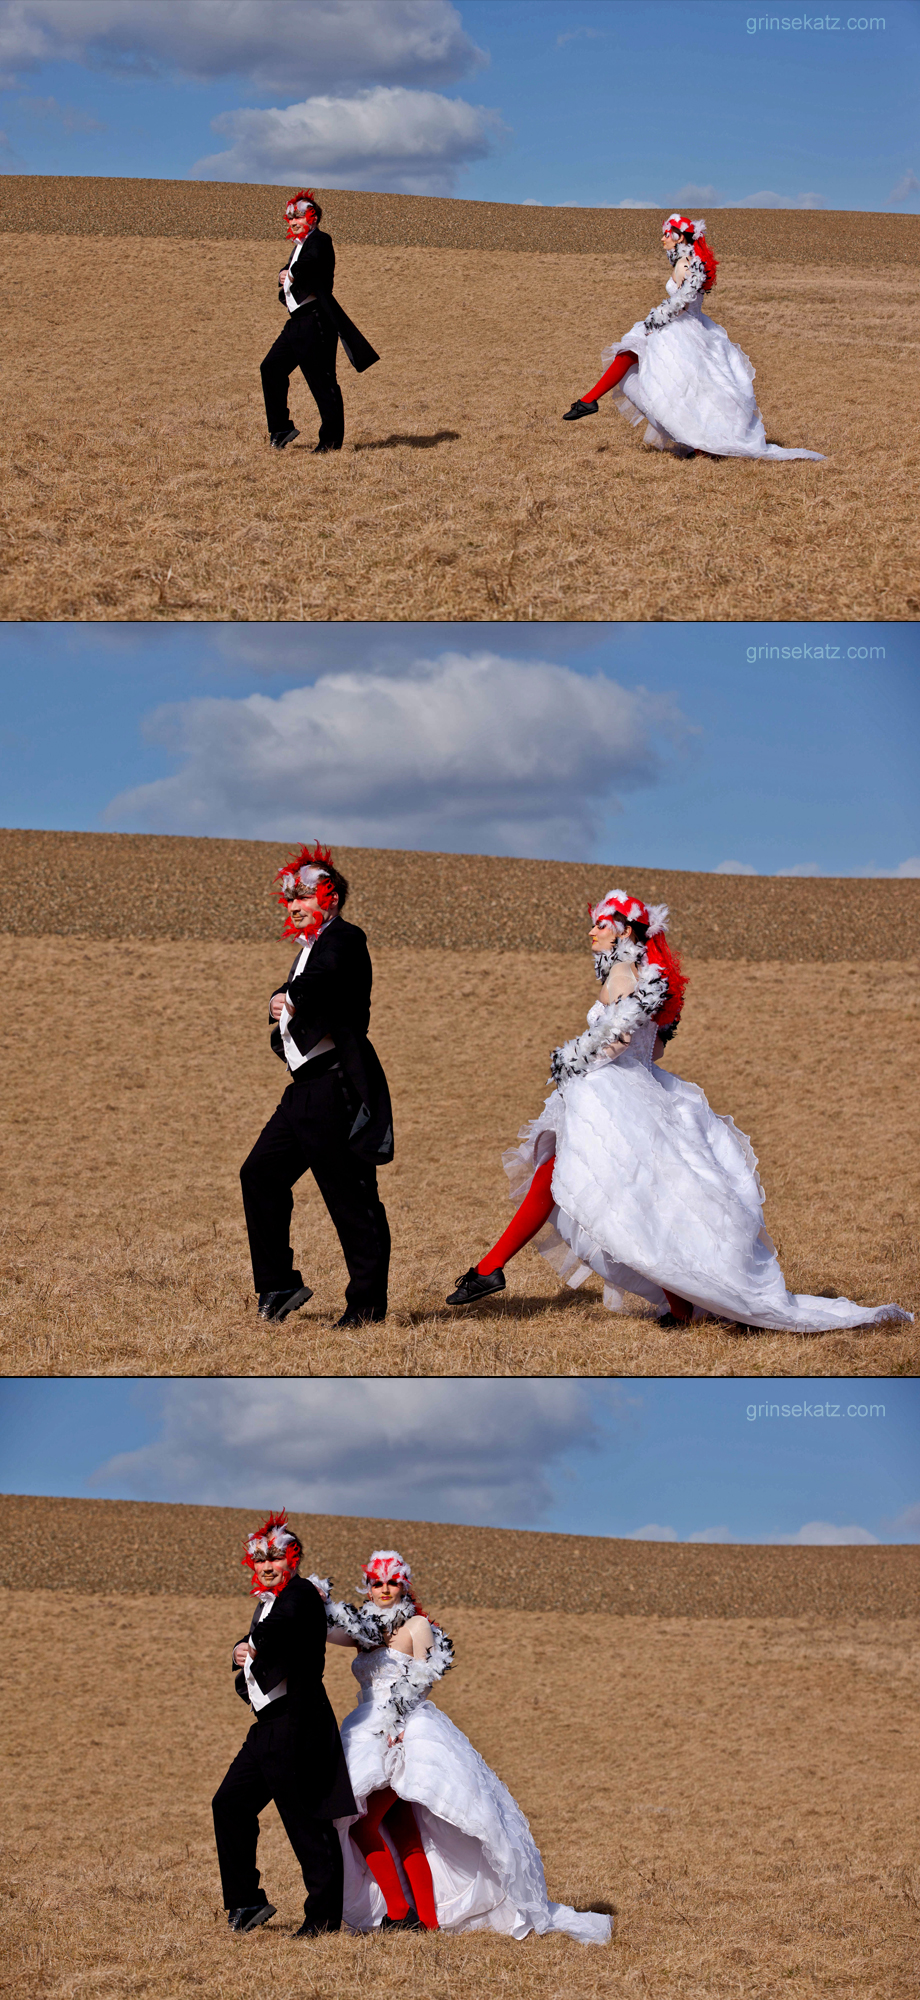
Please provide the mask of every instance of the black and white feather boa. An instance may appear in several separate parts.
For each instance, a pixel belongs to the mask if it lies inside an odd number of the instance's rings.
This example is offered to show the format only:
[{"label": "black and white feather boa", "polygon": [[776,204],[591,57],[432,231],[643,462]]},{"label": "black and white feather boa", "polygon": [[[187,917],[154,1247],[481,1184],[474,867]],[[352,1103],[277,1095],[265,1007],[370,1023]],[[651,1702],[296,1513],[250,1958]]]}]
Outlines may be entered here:
[{"label": "black and white feather boa", "polygon": [[[400,1731],[410,1713],[420,1704],[430,1689],[454,1664],[453,1643],[440,1626],[432,1625],[433,1640],[425,1661],[394,1652],[399,1678],[380,1707],[377,1733],[391,1738]],[[327,1625],[339,1627],[355,1640],[361,1650],[370,1651],[387,1645],[393,1634],[418,1613],[412,1600],[404,1598],[385,1610],[368,1604],[359,1607],[332,1599],[330,1579],[311,1575],[308,1580],[319,1590],[325,1604]]]},{"label": "black and white feather boa", "polygon": [[553,1051],[549,1081],[561,1089],[568,1082],[606,1064],[612,1059],[606,1052],[609,1045],[621,1040],[646,1022],[652,1021],[665,1004],[668,991],[667,982],[660,968],[647,962],[640,964],[638,982],[631,993],[620,998],[604,1009],[597,1021],[580,1035]]},{"label": "black and white feather boa", "polygon": [[669,261],[674,265],[683,257],[689,258],[689,268],[679,288],[648,315],[643,323],[647,331],[659,329],[674,321],[701,292],[707,280],[706,268],[699,257],[692,249],[682,245],[681,249],[668,251]]},{"label": "black and white feather boa", "polygon": [[425,1660],[394,1652],[393,1659],[399,1662],[397,1677],[387,1691],[386,1697],[377,1710],[378,1720],[375,1732],[389,1739],[398,1735],[409,1717],[425,1698],[430,1690],[454,1664],[453,1644],[441,1627],[433,1626],[433,1644]]}]

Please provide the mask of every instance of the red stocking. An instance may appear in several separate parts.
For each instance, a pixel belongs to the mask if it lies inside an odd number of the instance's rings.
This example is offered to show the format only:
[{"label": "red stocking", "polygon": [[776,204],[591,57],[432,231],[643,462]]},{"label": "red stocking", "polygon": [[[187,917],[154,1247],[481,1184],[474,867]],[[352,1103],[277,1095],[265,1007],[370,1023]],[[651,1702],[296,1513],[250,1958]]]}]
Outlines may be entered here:
[{"label": "red stocking", "polygon": [[407,1801],[399,1800],[387,1815],[387,1827],[395,1845],[410,1885],[418,1916],[427,1931],[439,1929],[435,1903],[432,1876],[412,1807]]},{"label": "red stocking", "polygon": [[554,1155],[536,1169],[528,1192],[508,1227],[495,1245],[476,1267],[479,1274],[489,1275],[502,1268],[539,1230],[547,1220],[555,1204],[551,1190]]},{"label": "red stocking", "polygon": [[380,1823],[393,1805],[397,1803],[396,1794],[388,1787],[370,1795],[365,1816],[349,1829],[351,1838],[362,1854],[385,1899],[388,1917],[397,1920],[408,1915],[409,1907],[403,1892],[393,1857],[380,1832]]},{"label": "red stocking", "polygon": [[692,1304],[680,1295],[673,1294],[665,1289],[665,1295],[669,1309],[674,1318],[682,1322],[688,1322],[692,1317],[693,1308]]},{"label": "red stocking", "polygon": [[595,386],[581,400],[586,403],[595,401],[605,394],[619,382],[633,365],[637,363],[638,356],[629,350],[619,353]]}]

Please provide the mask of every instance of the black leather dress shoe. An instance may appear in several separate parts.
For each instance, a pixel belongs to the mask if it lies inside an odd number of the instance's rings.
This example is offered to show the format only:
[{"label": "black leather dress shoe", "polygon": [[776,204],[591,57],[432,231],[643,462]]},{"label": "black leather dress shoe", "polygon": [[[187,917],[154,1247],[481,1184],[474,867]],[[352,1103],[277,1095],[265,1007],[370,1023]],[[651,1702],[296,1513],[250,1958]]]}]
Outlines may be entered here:
[{"label": "black leather dress shoe", "polygon": [[313,1295],[312,1289],[304,1285],[294,1288],[260,1293],[258,1301],[258,1317],[263,1320],[272,1321],[283,1321],[289,1313],[297,1310],[307,1302]]},{"label": "black leather dress shoe", "polygon": [[598,401],[586,402],[580,399],[576,399],[568,410],[563,416],[563,421],[573,421],[585,416],[598,413]]},{"label": "black leather dress shoe", "polygon": [[228,1925],[232,1932],[240,1933],[252,1931],[268,1921],[276,1912],[276,1907],[267,1902],[254,1906],[246,1906],[228,1911]]},{"label": "black leather dress shoe", "polygon": [[287,429],[270,435],[270,444],[273,449],[282,450],[301,434],[293,425],[289,425]]},{"label": "black leather dress shoe", "polygon": [[660,1328],[667,1330],[689,1328],[691,1324],[691,1318],[680,1319],[669,1311],[660,1316],[657,1323]]},{"label": "black leather dress shoe", "polygon": [[358,1329],[373,1324],[382,1323],[387,1317],[387,1307],[383,1306],[363,1311],[349,1307],[335,1324],[338,1329],[350,1330]]},{"label": "black leather dress shoe", "polygon": [[409,1910],[406,1915],[398,1919],[394,1919],[385,1914],[379,1927],[380,1931],[407,1931],[422,1932],[426,1928],[413,1910]]},{"label": "black leather dress shoe", "polygon": [[466,1274],[456,1280],[456,1289],[446,1299],[447,1305],[465,1305],[476,1301],[490,1294],[499,1292],[505,1289],[505,1279],[503,1270],[499,1269],[488,1275],[481,1274],[472,1266]]},{"label": "black leather dress shoe", "polygon": [[294,1938],[305,1939],[332,1934],[331,1926],[324,1924],[314,1924],[305,1919],[303,1923],[294,1934]]},{"label": "black leather dress shoe", "polygon": [[322,455],[342,449],[342,444],[319,443],[314,449],[314,455]]}]

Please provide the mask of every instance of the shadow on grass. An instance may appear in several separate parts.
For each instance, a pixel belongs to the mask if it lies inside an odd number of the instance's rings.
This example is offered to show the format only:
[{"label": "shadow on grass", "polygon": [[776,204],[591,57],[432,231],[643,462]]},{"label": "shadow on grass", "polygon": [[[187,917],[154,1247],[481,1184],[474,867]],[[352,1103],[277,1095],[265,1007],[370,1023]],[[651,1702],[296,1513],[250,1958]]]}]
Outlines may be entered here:
[{"label": "shadow on grass", "polygon": [[407,446],[416,449],[432,449],[445,442],[458,441],[462,434],[451,430],[442,430],[430,435],[393,434],[382,440],[356,441],[353,446],[354,451],[362,451],[393,448]]}]

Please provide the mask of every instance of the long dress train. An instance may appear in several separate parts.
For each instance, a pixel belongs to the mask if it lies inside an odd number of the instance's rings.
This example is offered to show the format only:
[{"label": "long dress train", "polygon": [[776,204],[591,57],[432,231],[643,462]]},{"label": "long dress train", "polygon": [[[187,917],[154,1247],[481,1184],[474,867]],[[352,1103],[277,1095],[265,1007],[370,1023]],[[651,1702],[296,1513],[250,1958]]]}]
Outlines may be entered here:
[{"label": "long dress train", "polygon": [[[403,1739],[388,1747],[386,1709],[418,1663],[392,1648],[382,1646],[358,1654],[351,1668],[360,1688],[359,1704],[343,1722],[341,1734],[356,1802],[363,1813],[369,1795],[388,1786],[412,1805],[432,1875],[439,1928],[443,1931],[490,1929],[521,1939],[531,1932],[563,1931],[584,1943],[606,1943],[611,1935],[610,1918],[549,1902],[541,1860],[526,1819],[510,1793],[449,1718],[423,1698],[402,1723]],[[349,1836],[349,1819],[337,1821],[344,1859],[344,1918],[350,1929],[364,1932],[378,1926],[385,1913],[385,1898]]]},{"label": "long dress train", "polygon": [[[665,1287],[703,1311],[765,1329],[813,1333],[914,1318],[896,1304],[865,1308],[849,1300],[789,1293],[763,1218],[764,1195],[750,1141],[729,1116],[713,1113],[700,1087],[654,1065],[655,1021],[637,1026],[624,1053],[568,1080],[550,1095],[540,1116],[522,1128],[517,1145],[502,1156],[513,1201],[520,1202],[536,1166],[556,1152],[551,1189],[557,1206],[533,1243],[568,1285],[576,1288],[593,1271],[604,1279],[606,1305],[623,1311],[625,1293],[635,1294],[663,1311]],[[597,1001],[587,1016],[591,1027],[604,1016],[604,1005]]]},{"label": "long dress train", "polygon": [[[680,446],[714,455],[776,460],[823,460],[823,453],[766,443],[764,424],[753,393],[754,367],[742,349],[730,341],[724,329],[703,312],[699,293],[667,323],[651,327],[639,321],[619,341],[603,351],[605,369],[619,353],[633,351],[638,362],[610,392],[618,409],[634,426],[646,421],[645,441],[662,450]],[[666,288],[672,300],[680,289],[672,277]]]}]

